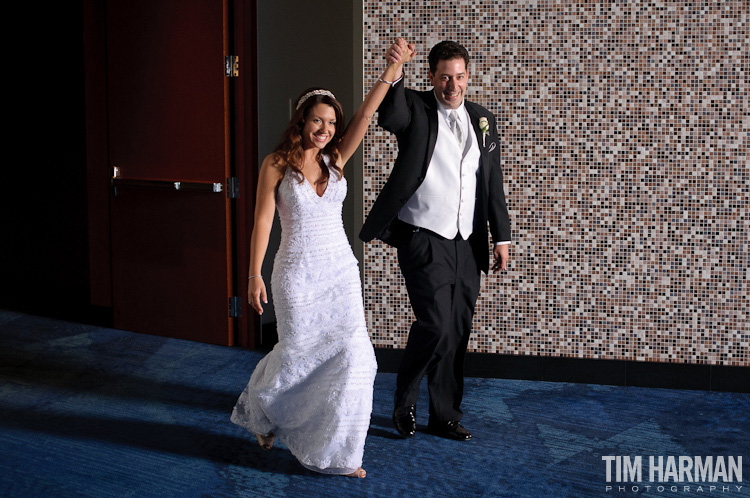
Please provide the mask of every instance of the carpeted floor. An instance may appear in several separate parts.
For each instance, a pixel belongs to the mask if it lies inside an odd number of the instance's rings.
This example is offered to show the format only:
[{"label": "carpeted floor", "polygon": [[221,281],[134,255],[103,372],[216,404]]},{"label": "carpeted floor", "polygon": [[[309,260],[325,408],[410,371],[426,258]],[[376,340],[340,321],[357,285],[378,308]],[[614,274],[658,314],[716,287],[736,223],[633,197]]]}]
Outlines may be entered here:
[{"label": "carpeted floor", "polygon": [[[0,310],[0,496],[17,498],[114,497],[335,497],[537,497],[642,496],[647,497],[750,496],[750,487],[740,483],[682,483],[671,482],[660,490],[649,480],[645,461],[643,483],[606,483],[604,455],[667,455],[742,456],[745,481],[750,474],[750,394],[617,387],[495,379],[467,379],[463,424],[473,432],[475,440],[461,443],[436,438],[421,432],[408,441],[397,437],[390,420],[394,374],[377,374],[372,422],[365,452],[366,480],[318,475],[304,469],[281,445],[266,453],[258,448],[252,436],[229,422],[231,408],[263,353],[188,342],[76,324]],[[424,411],[418,415],[420,424],[426,423]]]}]

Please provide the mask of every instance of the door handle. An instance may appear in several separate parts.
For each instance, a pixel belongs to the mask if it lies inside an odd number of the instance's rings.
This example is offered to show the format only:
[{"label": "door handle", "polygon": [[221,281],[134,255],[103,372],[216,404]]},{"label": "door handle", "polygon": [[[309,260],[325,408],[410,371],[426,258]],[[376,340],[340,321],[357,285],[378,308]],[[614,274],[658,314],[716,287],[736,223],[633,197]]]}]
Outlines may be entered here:
[{"label": "door handle", "polygon": [[115,191],[116,196],[118,187],[140,188],[185,191],[191,191],[214,192],[219,193],[224,191],[223,183],[174,181],[166,180],[150,180],[128,179],[112,177],[112,185]]},{"label": "door handle", "polygon": [[185,191],[212,192],[219,193],[223,191],[223,184],[214,182],[191,182],[183,181],[161,180],[129,179],[121,177],[121,171],[119,167],[113,167],[111,182],[114,195],[118,196],[120,187],[155,189]]}]

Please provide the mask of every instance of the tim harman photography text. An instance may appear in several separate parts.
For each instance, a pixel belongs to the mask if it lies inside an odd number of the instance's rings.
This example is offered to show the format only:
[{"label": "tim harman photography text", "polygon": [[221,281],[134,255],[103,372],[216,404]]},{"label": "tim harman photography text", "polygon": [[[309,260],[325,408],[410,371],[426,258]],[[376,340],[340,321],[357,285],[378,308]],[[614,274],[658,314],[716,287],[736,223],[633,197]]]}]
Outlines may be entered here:
[{"label": "tim harman photography text", "polygon": [[[609,455],[601,457],[605,464],[605,491],[611,492],[635,491],[684,492],[726,492],[742,490],[742,456],[650,456]],[[622,486],[629,482],[631,486]]]}]

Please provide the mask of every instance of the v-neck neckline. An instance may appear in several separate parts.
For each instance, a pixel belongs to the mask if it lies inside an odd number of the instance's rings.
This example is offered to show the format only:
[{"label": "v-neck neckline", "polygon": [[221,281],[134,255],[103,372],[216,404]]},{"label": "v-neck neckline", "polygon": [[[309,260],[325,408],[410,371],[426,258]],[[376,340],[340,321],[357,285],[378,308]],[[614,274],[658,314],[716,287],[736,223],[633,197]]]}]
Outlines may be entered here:
[{"label": "v-neck neckline", "polygon": [[323,198],[328,190],[328,189],[330,182],[330,176],[329,174],[329,178],[326,183],[326,186],[322,194],[318,195],[316,187],[303,175],[304,179],[305,179],[305,183],[309,186],[315,196],[319,198]]},{"label": "v-neck neckline", "polygon": [[328,160],[326,155],[323,155],[323,161],[327,169],[329,174],[326,183],[326,187],[322,194],[318,195],[317,189],[315,185],[309,181],[307,177],[304,172],[305,171],[300,171],[305,181],[310,187],[315,196],[319,198],[323,198],[328,190],[330,183],[331,174],[330,169],[328,165]]}]

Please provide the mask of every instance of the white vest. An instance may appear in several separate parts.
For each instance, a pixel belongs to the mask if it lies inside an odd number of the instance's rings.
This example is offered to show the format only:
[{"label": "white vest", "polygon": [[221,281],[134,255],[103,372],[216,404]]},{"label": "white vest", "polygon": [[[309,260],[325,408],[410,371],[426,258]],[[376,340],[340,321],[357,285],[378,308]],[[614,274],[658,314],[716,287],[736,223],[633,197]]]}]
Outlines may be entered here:
[{"label": "white vest", "polygon": [[451,130],[447,121],[447,110],[438,101],[438,133],[434,151],[427,169],[424,181],[398,213],[399,219],[412,225],[428,229],[448,239],[454,239],[459,232],[464,240],[472,233],[477,183],[477,172],[480,160],[480,151],[475,133],[464,104],[457,110],[461,115],[463,133],[465,137],[464,146],[460,145]]}]

